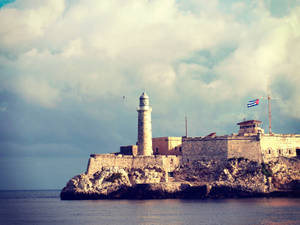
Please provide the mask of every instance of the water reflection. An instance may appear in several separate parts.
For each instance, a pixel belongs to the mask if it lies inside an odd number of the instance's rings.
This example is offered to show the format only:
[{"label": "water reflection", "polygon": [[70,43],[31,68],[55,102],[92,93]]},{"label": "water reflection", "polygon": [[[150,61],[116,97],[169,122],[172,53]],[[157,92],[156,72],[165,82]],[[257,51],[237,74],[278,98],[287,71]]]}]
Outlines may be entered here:
[{"label": "water reflection", "polygon": [[23,197],[19,193],[4,195],[0,199],[0,224],[18,224],[22,225],[43,224],[48,225],[52,224],[69,225],[69,224],[76,225],[133,225],[137,224],[148,225],[174,225],[193,224],[214,225],[218,224],[227,225],[270,225],[289,224],[293,225],[300,224],[300,199],[277,198],[243,199],[211,200],[115,200],[70,201],[62,201],[58,198],[53,198],[51,193],[42,193],[35,192],[29,193],[25,192]]},{"label": "water reflection", "polygon": [[[216,200],[156,200],[136,200],[90,201],[90,204],[97,208],[97,205],[105,208],[102,212],[106,217],[110,217],[115,219],[122,217],[122,222],[117,224],[141,224],[146,225],[155,224],[170,224],[174,225],[189,224],[234,224],[238,225],[243,224],[291,224],[300,224],[300,199],[290,199],[280,198],[274,199],[261,198],[257,199],[238,199]],[[112,219],[108,224],[114,224]]]}]

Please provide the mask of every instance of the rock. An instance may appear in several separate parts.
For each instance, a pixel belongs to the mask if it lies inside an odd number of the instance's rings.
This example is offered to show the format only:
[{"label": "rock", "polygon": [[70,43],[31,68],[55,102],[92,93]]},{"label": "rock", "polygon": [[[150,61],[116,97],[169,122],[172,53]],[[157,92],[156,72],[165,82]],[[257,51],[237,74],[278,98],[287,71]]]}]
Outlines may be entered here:
[{"label": "rock", "polygon": [[61,199],[144,199],[167,198],[233,198],[248,197],[277,196],[300,197],[300,159],[279,158],[266,164],[262,164],[245,159],[241,158],[237,159],[231,159],[222,162],[214,161],[204,161],[194,162],[192,166],[183,165],[174,171],[174,177],[171,182],[166,182],[166,172],[161,168],[156,167],[150,168],[151,167],[136,169],[121,169],[117,167],[110,167],[104,168],[92,175],[83,174],[73,177],[61,191]]},{"label": "rock", "polygon": [[131,186],[128,176],[124,169],[119,169],[116,167],[109,168],[104,168],[100,171],[92,175],[83,174],[76,176],[70,180],[64,188],[61,193],[61,199],[80,199],[84,196],[91,196],[88,198],[97,198],[97,196],[106,196],[118,190],[123,186],[128,187],[126,186]]}]

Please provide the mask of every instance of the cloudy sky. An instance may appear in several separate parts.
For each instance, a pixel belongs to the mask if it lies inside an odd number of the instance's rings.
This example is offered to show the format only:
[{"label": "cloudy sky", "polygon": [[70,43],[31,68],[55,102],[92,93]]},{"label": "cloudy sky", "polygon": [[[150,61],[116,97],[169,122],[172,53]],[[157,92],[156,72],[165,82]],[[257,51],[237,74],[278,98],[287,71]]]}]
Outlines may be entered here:
[{"label": "cloudy sky", "polygon": [[259,106],[247,110],[246,104],[248,100],[272,95],[273,131],[277,133],[300,133],[300,0],[294,0],[177,0],[111,0],[107,1],[89,0],[0,0],[0,174],[1,178],[0,189],[61,189],[72,176],[85,171],[90,153],[118,152],[120,145],[127,145],[136,143],[138,98],[145,88],[153,108],[152,116],[153,136],[184,136],[184,115],[188,116],[189,136],[203,136],[211,132],[221,135],[237,132],[236,123],[244,119],[258,119],[263,121],[263,126],[267,131],[267,101],[262,98]]}]

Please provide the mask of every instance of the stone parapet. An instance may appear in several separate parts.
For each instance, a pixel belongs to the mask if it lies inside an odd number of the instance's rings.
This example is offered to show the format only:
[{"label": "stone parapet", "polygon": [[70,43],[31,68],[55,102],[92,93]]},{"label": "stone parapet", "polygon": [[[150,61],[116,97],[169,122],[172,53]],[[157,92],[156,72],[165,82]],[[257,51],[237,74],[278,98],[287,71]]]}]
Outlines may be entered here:
[{"label": "stone parapet", "polygon": [[300,138],[300,134],[277,134],[274,133],[270,134],[262,134],[262,136],[269,137],[291,137]]},{"label": "stone parapet", "polygon": [[173,155],[165,156],[162,155],[144,156],[139,155],[135,156],[125,155],[117,154],[119,155],[111,154],[92,154],[89,160],[87,169],[86,174],[93,174],[98,171],[101,171],[102,168],[109,167],[115,167],[129,169],[133,168],[138,169],[136,168],[142,169],[146,167],[157,167],[162,169],[167,172],[171,172],[181,165],[181,156],[177,156]]}]

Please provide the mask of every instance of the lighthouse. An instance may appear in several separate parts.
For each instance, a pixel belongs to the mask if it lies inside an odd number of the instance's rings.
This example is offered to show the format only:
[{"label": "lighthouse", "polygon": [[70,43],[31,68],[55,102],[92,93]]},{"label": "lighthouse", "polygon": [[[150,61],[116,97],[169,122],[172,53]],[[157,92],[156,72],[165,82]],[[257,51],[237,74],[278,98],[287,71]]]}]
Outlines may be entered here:
[{"label": "lighthouse", "polygon": [[147,155],[145,156],[153,155],[152,144],[152,132],[151,117],[151,113],[152,109],[149,105],[149,99],[148,95],[144,92],[143,92],[139,99],[139,107],[137,108],[138,116],[138,143],[137,141],[138,149],[138,155]]}]

